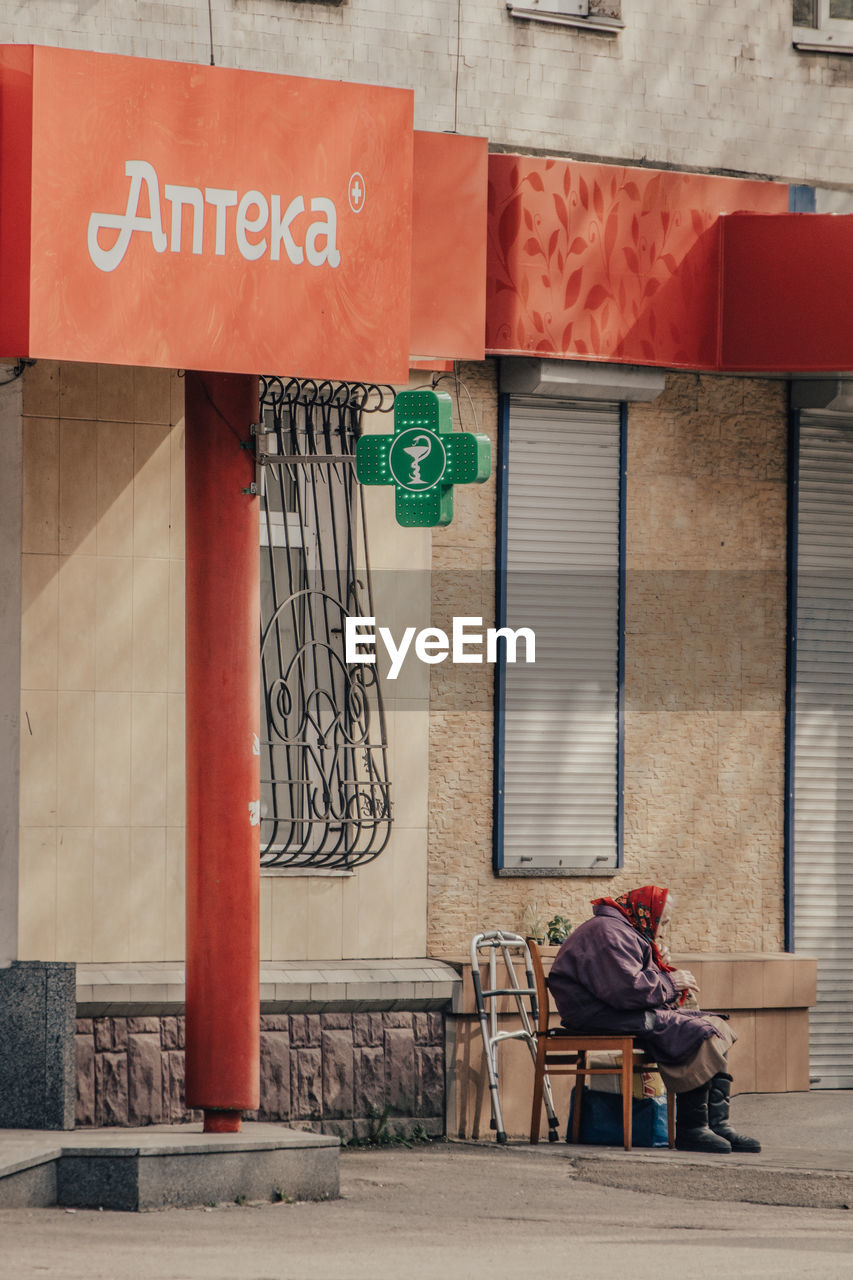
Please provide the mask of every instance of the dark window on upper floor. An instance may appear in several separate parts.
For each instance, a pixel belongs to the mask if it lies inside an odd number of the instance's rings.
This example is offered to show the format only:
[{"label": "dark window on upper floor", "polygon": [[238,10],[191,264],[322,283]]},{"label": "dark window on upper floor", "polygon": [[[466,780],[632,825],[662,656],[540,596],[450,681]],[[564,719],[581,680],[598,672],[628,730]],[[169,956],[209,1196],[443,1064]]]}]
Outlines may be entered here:
[{"label": "dark window on upper floor", "polygon": [[853,53],[853,0],[793,0],[793,43],[800,50]]}]

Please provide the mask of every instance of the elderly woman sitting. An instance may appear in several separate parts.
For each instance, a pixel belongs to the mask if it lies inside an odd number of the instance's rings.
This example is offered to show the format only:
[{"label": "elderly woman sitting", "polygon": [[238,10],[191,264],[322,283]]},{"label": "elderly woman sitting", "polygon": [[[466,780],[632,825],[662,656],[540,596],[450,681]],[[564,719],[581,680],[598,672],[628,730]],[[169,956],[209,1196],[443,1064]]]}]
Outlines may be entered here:
[{"label": "elderly woman sitting", "polygon": [[691,972],[672,967],[664,940],[671,914],[672,898],[666,887],[646,886],[613,898],[593,901],[594,916],[578,927],[561,945],[547,981],[564,1026],[574,1033],[633,1034],[637,1042],[657,1063],[665,1085],[676,1093],[676,1147],[681,1150],[723,1153],[760,1151],[760,1142],[734,1132],[729,1123],[730,1076],[726,1069],[726,1055],[735,1038],[724,1018],[685,1007],[699,989]]}]

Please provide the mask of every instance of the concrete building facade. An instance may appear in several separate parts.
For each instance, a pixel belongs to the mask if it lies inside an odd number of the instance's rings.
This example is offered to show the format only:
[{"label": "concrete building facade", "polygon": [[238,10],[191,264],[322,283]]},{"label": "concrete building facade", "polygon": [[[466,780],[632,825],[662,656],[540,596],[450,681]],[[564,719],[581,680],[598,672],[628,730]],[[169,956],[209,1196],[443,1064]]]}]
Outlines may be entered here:
[{"label": "concrete building facade", "polygon": [[[458,489],[454,521],[444,528],[399,531],[389,490],[364,490],[369,557],[381,616],[449,629],[454,615],[495,620],[507,562],[505,445],[514,428],[514,361],[600,363],[600,392],[543,396],[551,404],[611,403],[623,457],[609,499],[621,535],[612,863],[513,875],[501,863],[503,705],[490,667],[431,666],[384,688],[394,825],[387,849],[348,874],[266,869],[260,881],[262,1115],[350,1134],[366,1131],[387,1106],[394,1122],[470,1131],[471,1115],[457,1100],[481,1083],[482,1063],[464,1066],[457,1046],[473,1043],[463,970],[472,936],[491,927],[525,931],[534,915],[585,919],[591,899],[645,883],[670,884],[678,898],[673,949],[753,975],[755,991],[714,976],[716,1000],[741,1020],[743,1078],[764,1089],[809,1087],[804,1010],[813,1000],[793,967],[779,985],[770,962],[795,948],[809,957],[822,923],[804,885],[797,928],[795,822],[802,824],[803,876],[832,894],[841,923],[849,910],[843,785],[823,869],[809,841],[824,819],[820,794],[792,806],[797,758],[802,779],[815,767],[811,738],[796,739],[797,563],[799,480],[799,413],[828,414],[846,449],[845,363],[738,371],[654,353],[640,362],[661,376],[658,393],[633,400],[607,372],[634,361],[566,339],[547,350],[531,303],[524,341],[486,341],[483,360],[413,360],[409,384],[450,392],[455,425],[491,438],[494,470],[487,484]],[[0,408],[9,517],[0,572],[10,588],[3,642],[2,701],[9,763],[3,783],[3,962],[77,968],[77,1123],[140,1123],[182,1118],[185,816],[184,485],[193,463],[184,450],[184,370],[42,359],[21,369],[11,349]],[[603,173],[628,186],[634,171],[759,184],[774,209],[843,214],[853,209],[853,59],[821,6],[689,2],[663,14],[647,0],[528,7],[495,0],[430,0],[415,13],[401,0],[212,0],[211,4],[0,3],[0,41],[413,90],[416,129],[488,138],[489,153],[558,164],[566,174]],[[837,1085],[853,1071],[853,1009],[837,1006],[834,960],[810,1071]],[[604,209],[588,239],[623,253],[622,232]],[[822,374],[816,399],[791,387],[799,371]],[[823,776],[843,779],[848,756],[841,741]],[[568,300],[570,265],[543,256]],[[672,199],[664,217],[690,222],[691,202]],[[721,207],[693,208],[705,235]],[[385,430],[379,415],[365,414],[365,431]],[[844,546],[843,521],[826,536]],[[490,306],[499,274],[490,259]]]},{"label": "concrete building facade", "polygon": [[403,1],[370,4],[296,0],[247,0],[243,3],[121,5],[70,3],[59,10],[48,0],[22,5],[12,0],[0,9],[0,39],[207,64],[211,59],[211,24],[215,64],[270,72],[400,86],[415,90],[416,127],[489,137],[492,146],[626,162],[766,176],[781,181],[843,187],[853,181],[843,123],[850,113],[853,75],[844,53],[803,51],[794,45],[796,3],[779,0],[760,5],[693,1],[663,12],[649,0],[589,5],[614,25],[560,14],[561,6],[508,6],[498,0],[430,0],[415,16]]}]

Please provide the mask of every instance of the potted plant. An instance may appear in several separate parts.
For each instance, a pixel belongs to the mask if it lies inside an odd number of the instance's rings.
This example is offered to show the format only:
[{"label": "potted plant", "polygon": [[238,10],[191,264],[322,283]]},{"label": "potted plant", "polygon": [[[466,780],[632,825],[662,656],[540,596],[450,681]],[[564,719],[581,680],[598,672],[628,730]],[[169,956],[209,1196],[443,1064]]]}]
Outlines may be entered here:
[{"label": "potted plant", "polygon": [[560,945],[568,936],[571,931],[572,926],[567,917],[561,914],[555,914],[547,923],[546,927],[548,943],[552,945]]},{"label": "potted plant", "polygon": [[546,933],[546,926],[536,901],[532,901],[527,903],[522,914],[520,929],[521,935],[527,938],[531,938],[540,944],[545,943]]}]

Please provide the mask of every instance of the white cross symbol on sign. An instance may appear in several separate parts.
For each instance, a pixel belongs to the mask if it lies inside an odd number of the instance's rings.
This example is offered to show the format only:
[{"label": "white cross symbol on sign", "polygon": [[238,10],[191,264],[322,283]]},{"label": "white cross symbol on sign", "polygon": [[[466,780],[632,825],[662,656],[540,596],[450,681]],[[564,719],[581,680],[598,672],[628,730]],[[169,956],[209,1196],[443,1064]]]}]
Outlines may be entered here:
[{"label": "white cross symbol on sign", "polygon": [[349,191],[349,200],[351,208],[355,212],[360,212],[363,207],[365,191],[364,188],[364,180],[361,174],[357,172],[352,175],[350,180]]}]

